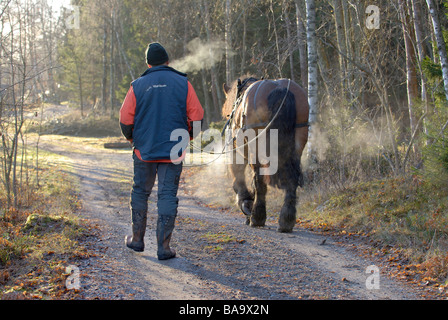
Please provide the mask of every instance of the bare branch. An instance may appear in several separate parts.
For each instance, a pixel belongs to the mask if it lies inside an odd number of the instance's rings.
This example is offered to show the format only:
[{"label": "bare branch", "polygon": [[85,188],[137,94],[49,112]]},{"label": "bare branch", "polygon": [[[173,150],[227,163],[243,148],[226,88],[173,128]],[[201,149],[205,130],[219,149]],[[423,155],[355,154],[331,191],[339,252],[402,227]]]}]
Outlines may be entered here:
[{"label": "bare branch", "polygon": [[38,76],[50,70],[61,68],[63,66],[55,66],[45,69],[44,69],[38,72],[32,76],[25,78],[11,85],[4,87],[0,92],[0,94],[15,86],[19,84],[22,84],[33,79]]},{"label": "bare branch", "polygon": [[0,14],[0,19],[1,19],[4,13],[11,2],[13,0],[8,0],[5,6],[2,10]]}]

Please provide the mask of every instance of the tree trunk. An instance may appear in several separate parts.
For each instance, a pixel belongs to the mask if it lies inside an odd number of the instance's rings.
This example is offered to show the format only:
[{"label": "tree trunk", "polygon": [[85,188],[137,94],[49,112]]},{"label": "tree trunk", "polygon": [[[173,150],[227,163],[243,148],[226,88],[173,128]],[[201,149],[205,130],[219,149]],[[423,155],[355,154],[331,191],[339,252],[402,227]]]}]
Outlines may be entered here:
[{"label": "tree trunk", "polygon": [[247,14],[246,7],[247,3],[243,0],[242,2],[242,6],[243,14],[242,12],[243,26],[242,44],[241,49],[242,47],[242,53],[241,64],[240,73],[242,76],[245,72],[246,64],[246,57],[247,43],[246,45],[247,37]]},{"label": "tree trunk", "polygon": [[[216,69],[213,64],[210,70],[211,78],[211,86],[212,86],[211,90],[214,108],[220,108],[222,105],[222,98],[221,89],[218,83],[217,73]],[[211,33],[210,28],[211,26],[209,10],[207,0],[203,0],[201,7],[203,10],[203,14],[205,18],[205,25],[207,40],[210,44],[211,40]]]},{"label": "tree trunk", "polygon": [[413,30],[409,20],[409,16],[405,1],[406,0],[399,0],[399,10],[401,21],[402,27],[405,46],[406,56],[407,89],[408,107],[411,135],[415,129],[415,117],[414,113],[415,103],[418,98],[418,90],[417,75],[415,65],[415,52],[414,47],[415,39],[413,39],[414,35],[414,30]]},{"label": "tree trunk", "polygon": [[[119,29],[118,26],[115,30],[116,37],[118,50],[119,50],[128,69],[129,74],[133,82],[136,78],[132,69],[132,67],[130,63],[126,53],[122,45],[121,44],[120,35],[118,31]],[[120,25],[121,27],[121,19],[118,19]]]},{"label": "tree trunk", "polygon": [[[412,0],[412,4],[414,20],[414,28],[415,32],[416,42],[418,57],[418,64],[421,80],[421,96],[424,106],[425,113],[428,114],[429,110],[429,106],[430,96],[427,90],[427,80],[425,75],[422,70],[422,63],[427,54],[424,44],[424,36],[422,24],[422,16],[420,4],[418,0]],[[428,130],[426,117],[423,121],[423,130],[426,136],[428,136]],[[428,143],[428,140],[425,142]]]},{"label": "tree trunk", "polygon": [[278,63],[274,64],[277,68],[279,78],[281,78],[283,77],[282,72],[282,64],[283,64],[281,60],[279,42],[278,35],[277,31],[275,13],[274,14],[273,4],[273,0],[271,0],[270,3],[270,10],[272,15],[273,23],[273,29],[275,37],[275,41],[277,54],[277,62]]},{"label": "tree trunk", "polygon": [[110,45],[110,93],[109,91],[110,97],[110,115],[112,119],[114,114],[115,100],[115,62],[114,64],[115,39],[114,35],[115,31],[115,8],[112,8],[111,19]]},{"label": "tree trunk", "polygon": [[310,126],[310,140],[308,144],[308,157],[312,164],[317,162],[315,141],[314,136],[315,132],[314,129],[317,122],[318,106],[318,62],[316,34],[316,15],[315,0],[306,0],[307,26],[308,61],[308,98],[310,110],[309,120]]},{"label": "tree trunk", "polygon": [[288,3],[284,0],[282,4],[283,6],[283,13],[285,21],[287,36],[288,50],[288,54],[290,70],[290,79],[294,81],[295,81],[294,68],[294,63],[293,54],[294,52],[293,47],[293,43],[291,33],[291,22],[289,16],[288,7]]},{"label": "tree trunk", "polygon": [[296,0],[295,4],[296,6],[297,28],[299,53],[300,61],[300,67],[301,79],[302,87],[308,90],[308,70],[307,53],[306,30],[303,19],[302,12],[300,5],[300,0]]},{"label": "tree trunk", "polygon": [[84,118],[84,106],[83,89],[82,72],[81,68],[80,63],[76,62],[77,64],[77,68],[76,66],[78,78],[78,84],[79,94],[80,104],[81,118]]},{"label": "tree trunk", "polygon": [[102,60],[103,66],[102,75],[101,96],[101,105],[103,116],[106,112],[106,108],[107,84],[107,32],[106,23],[104,24],[103,37],[103,55]]},{"label": "tree trunk", "polygon": [[[360,90],[356,87],[361,87],[363,82],[361,73],[355,68],[353,62],[358,58],[357,45],[359,40],[355,38],[356,30],[355,16],[350,13],[350,9],[353,9],[346,0],[341,0],[341,4],[343,16],[343,30],[345,41],[345,48],[347,56],[349,60],[346,65],[346,96],[351,107],[356,103]],[[358,12],[361,6],[362,8],[362,2],[357,1],[353,6]]]},{"label": "tree trunk", "polygon": [[440,62],[442,69],[443,80],[446,99],[448,100],[448,61],[445,41],[444,40],[439,17],[436,8],[434,0],[426,0],[430,13],[432,20],[434,30],[434,34],[436,39],[438,51],[439,52]]},{"label": "tree trunk", "polygon": [[[214,107],[211,103],[209,93],[213,91],[213,86],[211,89],[208,84],[207,77],[207,73],[204,68],[200,70],[204,100],[203,106],[205,111],[205,118],[206,123],[204,123],[204,127],[206,127],[210,124],[212,116],[214,111]],[[187,26],[185,26],[184,49],[184,54],[188,53],[186,48],[188,41],[187,30]],[[201,33],[201,28],[199,24],[196,24],[196,33],[199,34]],[[199,3],[201,13],[203,14],[202,6]],[[199,19],[203,19],[201,16]]]},{"label": "tree trunk", "polygon": [[226,15],[225,24],[225,40],[226,62],[226,79],[227,83],[230,83],[234,78],[233,71],[232,50],[231,19],[231,0],[226,0],[225,15]]},{"label": "tree trunk", "polygon": [[[343,54],[347,54],[346,45],[345,32],[342,8],[341,0],[333,0],[333,5],[335,20],[335,26],[337,38],[337,42],[339,51]],[[340,87],[339,85],[341,95],[345,95],[347,92],[347,84],[346,86],[347,78],[347,74],[346,60],[343,55],[339,54],[340,76],[339,80]]]}]

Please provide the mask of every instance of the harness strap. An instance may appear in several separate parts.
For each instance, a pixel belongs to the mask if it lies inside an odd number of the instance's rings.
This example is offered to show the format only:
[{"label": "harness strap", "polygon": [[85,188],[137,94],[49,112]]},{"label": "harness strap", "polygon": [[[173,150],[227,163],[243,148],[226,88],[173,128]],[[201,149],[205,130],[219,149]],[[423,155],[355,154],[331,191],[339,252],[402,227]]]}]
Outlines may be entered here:
[{"label": "harness strap", "polygon": [[[269,123],[255,123],[257,124],[253,124],[244,126],[243,130],[254,129],[258,128],[262,128],[266,127]],[[295,127],[297,129],[301,128],[310,127],[310,124],[307,122],[305,123],[296,124]]]},{"label": "harness strap", "polygon": [[237,92],[237,97],[233,105],[233,108],[228,120],[225,125],[222,131],[221,136],[224,136],[226,129],[229,128],[233,120],[235,114],[237,110],[240,106],[244,96],[243,91],[244,87],[250,82],[256,82],[259,80],[257,79],[252,77],[245,79],[242,83],[239,79],[238,81]]},{"label": "harness strap", "polygon": [[305,122],[307,123],[296,124],[295,127],[296,129],[300,128],[309,127],[311,126],[309,122]]}]

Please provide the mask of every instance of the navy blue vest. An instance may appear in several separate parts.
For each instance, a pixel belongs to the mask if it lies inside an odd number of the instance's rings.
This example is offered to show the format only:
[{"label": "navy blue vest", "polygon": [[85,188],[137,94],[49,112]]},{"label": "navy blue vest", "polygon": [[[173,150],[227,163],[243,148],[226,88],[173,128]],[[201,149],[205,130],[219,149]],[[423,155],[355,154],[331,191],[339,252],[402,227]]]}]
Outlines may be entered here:
[{"label": "navy blue vest", "polygon": [[133,137],[134,147],[140,151],[142,160],[147,161],[169,160],[171,151],[181,141],[170,141],[172,132],[177,129],[184,129],[188,131],[187,112],[188,79],[185,74],[181,73],[170,67],[164,65],[151,68],[146,71],[139,79],[135,80],[132,84],[136,99],[136,110]]}]

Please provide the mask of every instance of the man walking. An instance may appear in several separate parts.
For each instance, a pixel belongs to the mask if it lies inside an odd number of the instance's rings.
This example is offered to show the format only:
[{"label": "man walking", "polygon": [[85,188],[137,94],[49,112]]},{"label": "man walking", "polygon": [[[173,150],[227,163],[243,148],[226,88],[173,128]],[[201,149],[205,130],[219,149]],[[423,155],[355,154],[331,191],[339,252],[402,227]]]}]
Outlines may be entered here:
[{"label": "man walking", "polygon": [[135,251],[144,252],[144,238],[147,222],[148,200],[155,182],[156,176],[158,177],[158,198],[157,203],[158,215],[156,235],[158,248],[157,253],[159,260],[167,260],[175,257],[176,253],[169,246],[177,215],[178,201],[177,195],[182,167],[183,153],[179,153],[179,159],[172,159],[171,152],[174,146],[178,145],[178,141],[171,141],[171,135],[173,131],[179,129],[192,130],[192,122],[203,120],[204,112],[193,87],[188,80],[186,75],[168,66],[169,58],[165,49],[158,43],[150,43],[146,52],[146,59],[149,69],[138,79],[133,82],[127,94],[120,112],[120,124],[123,135],[133,143],[134,179],[131,195],[132,236],[126,236],[125,241],[126,246]]}]

